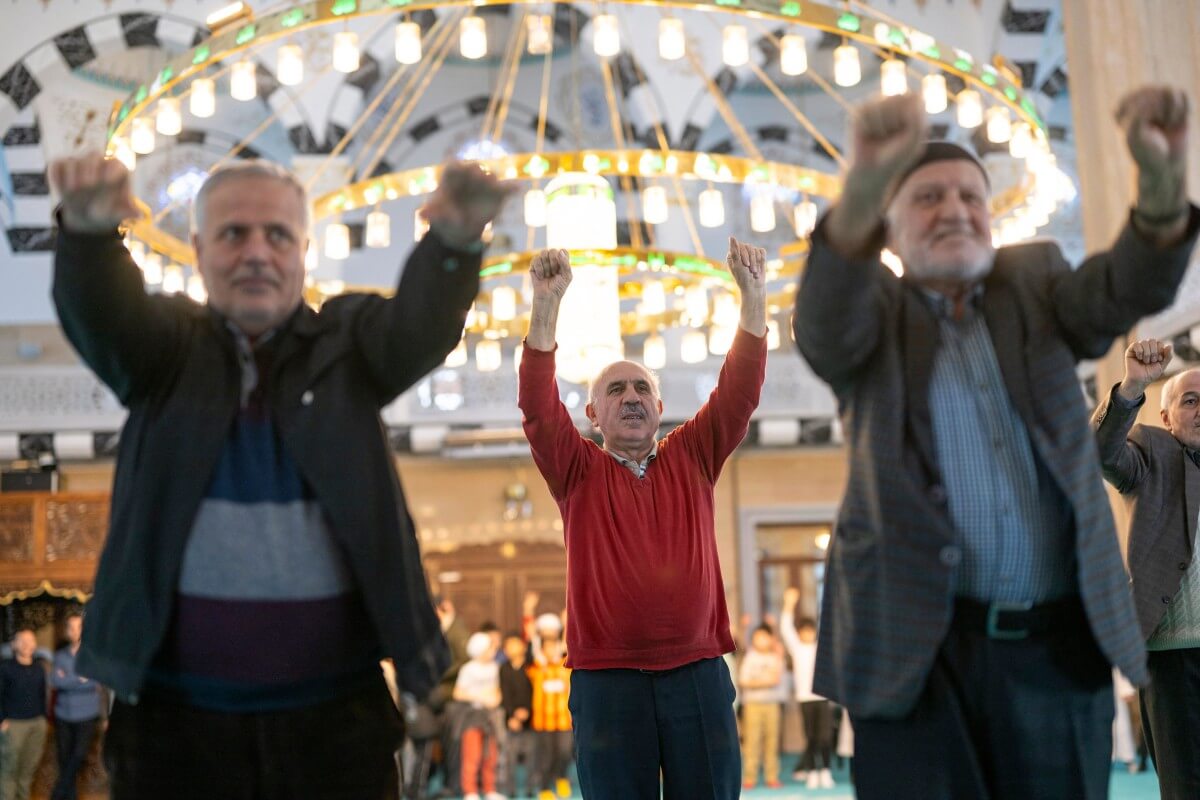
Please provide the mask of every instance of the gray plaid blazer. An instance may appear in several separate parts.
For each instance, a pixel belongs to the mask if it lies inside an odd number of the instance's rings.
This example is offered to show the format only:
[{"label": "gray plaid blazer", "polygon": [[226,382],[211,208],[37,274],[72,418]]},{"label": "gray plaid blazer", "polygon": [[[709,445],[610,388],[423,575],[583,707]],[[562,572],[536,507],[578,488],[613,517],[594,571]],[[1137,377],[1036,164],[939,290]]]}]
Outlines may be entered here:
[{"label": "gray plaid blazer", "polygon": [[1136,610],[1142,633],[1147,639],[1152,634],[1178,590],[1192,559],[1197,522],[1200,517],[1200,470],[1173,435],[1161,427],[1134,424],[1139,408],[1128,410],[1113,402],[1111,391],[1097,407],[1092,418],[1104,476],[1119,492],[1129,511],[1131,520],[1126,552],[1126,565],[1131,576]]},{"label": "gray plaid blazer", "polygon": [[[798,292],[794,329],[800,352],[837,395],[849,456],[849,479],[828,553],[814,689],[847,707],[853,716],[893,718],[903,716],[915,705],[950,623],[953,603],[953,570],[960,557],[934,447],[927,389],[940,334],[936,320],[916,288],[892,275],[874,258],[848,261],[831,252],[818,225]],[[1000,249],[985,285],[982,309],[1008,391],[1039,455],[1071,506],[1080,593],[1092,631],[1105,656],[1137,684],[1146,683],[1145,653],[1088,422],[1088,412],[1075,371],[1078,360],[1098,357],[1140,318],[1166,307],[1173,300],[1200,223],[1200,210],[1192,208],[1187,241],[1169,250],[1155,251],[1127,225],[1110,251],[1093,256],[1073,272],[1055,244],[1038,242]]]}]

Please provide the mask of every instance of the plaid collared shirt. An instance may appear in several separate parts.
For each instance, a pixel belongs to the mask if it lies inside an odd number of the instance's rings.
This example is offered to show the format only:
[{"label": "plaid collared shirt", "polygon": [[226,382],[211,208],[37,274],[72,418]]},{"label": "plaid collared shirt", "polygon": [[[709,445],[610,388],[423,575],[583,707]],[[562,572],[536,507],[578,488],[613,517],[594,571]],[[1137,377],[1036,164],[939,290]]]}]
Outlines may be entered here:
[{"label": "plaid collared shirt", "polygon": [[977,307],[983,291],[981,285],[967,300],[956,305],[939,294],[925,293],[940,325],[940,346],[935,357],[928,395],[936,450],[962,555],[956,583],[957,594],[987,602],[1044,602],[1078,590],[1069,503],[1036,455],[1025,426],[1009,397],[986,324]]}]

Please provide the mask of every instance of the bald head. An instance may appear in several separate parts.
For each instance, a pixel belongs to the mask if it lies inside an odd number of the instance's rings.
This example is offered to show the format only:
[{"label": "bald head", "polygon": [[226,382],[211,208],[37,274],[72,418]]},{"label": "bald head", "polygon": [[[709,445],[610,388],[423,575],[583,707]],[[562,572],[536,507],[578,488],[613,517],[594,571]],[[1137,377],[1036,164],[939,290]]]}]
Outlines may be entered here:
[{"label": "bald head", "polygon": [[631,373],[640,373],[649,381],[654,391],[655,397],[660,397],[660,383],[657,374],[642,365],[632,361],[617,361],[603,368],[593,379],[589,385],[588,402],[594,404],[597,398],[604,390],[605,384],[615,374],[619,373],[623,374],[627,371]]},{"label": "bald head", "polygon": [[1185,387],[1191,387],[1194,392],[1196,387],[1200,385],[1200,368],[1193,368],[1180,372],[1173,376],[1164,383],[1161,394],[1161,409],[1166,410],[1183,392]]},{"label": "bald head", "polygon": [[1200,450],[1200,369],[1189,369],[1170,378],[1163,386],[1161,402],[1161,415],[1164,426],[1181,444],[1193,450]]}]

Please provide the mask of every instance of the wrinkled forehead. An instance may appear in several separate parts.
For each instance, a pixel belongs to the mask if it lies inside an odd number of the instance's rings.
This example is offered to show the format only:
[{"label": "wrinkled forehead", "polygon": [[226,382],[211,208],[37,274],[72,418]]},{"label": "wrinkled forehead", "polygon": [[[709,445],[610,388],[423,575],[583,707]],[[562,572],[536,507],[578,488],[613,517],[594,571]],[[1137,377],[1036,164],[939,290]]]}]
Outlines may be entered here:
[{"label": "wrinkled forehead", "polygon": [[1192,369],[1178,375],[1175,382],[1170,388],[1170,392],[1169,401],[1174,402],[1182,398],[1187,394],[1200,395],[1200,369]]},{"label": "wrinkled forehead", "polygon": [[215,222],[243,222],[251,224],[262,222],[279,222],[300,225],[304,223],[304,206],[302,197],[295,187],[284,180],[269,176],[257,175],[229,177],[212,188],[206,203],[206,219]]},{"label": "wrinkled forehead", "polygon": [[603,369],[597,376],[593,382],[593,386],[598,390],[604,390],[614,383],[627,383],[633,381],[644,381],[650,384],[652,389],[656,388],[652,375],[645,367],[635,362],[623,361],[611,364]]},{"label": "wrinkled forehead", "polygon": [[924,188],[933,187],[943,188],[950,187],[962,187],[972,189],[986,197],[990,195],[989,185],[986,177],[980,168],[973,162],[963,159],[952,159],[932,162],[917,168],[904,179],[895,193],[895,200],[902,202],[911,199],[912,195]]}]

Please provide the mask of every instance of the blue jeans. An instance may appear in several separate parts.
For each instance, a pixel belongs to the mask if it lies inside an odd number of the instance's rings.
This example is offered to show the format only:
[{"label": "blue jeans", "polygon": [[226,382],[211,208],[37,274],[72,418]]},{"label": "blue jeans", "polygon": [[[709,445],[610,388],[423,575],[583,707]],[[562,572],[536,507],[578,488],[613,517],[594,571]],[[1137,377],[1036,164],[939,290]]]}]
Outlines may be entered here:
[{"label": "blue jeans", "polygon": [[658,800],[660,770],[662,777],[662,800],[734,800],[740,795],[741,759],[733,705],[734,688],[725,663],[720,657],[694,662],[673,670],[658,672],[623,669],[572,671],[569,705],[573,720],[578,775],[584,800]]}]

